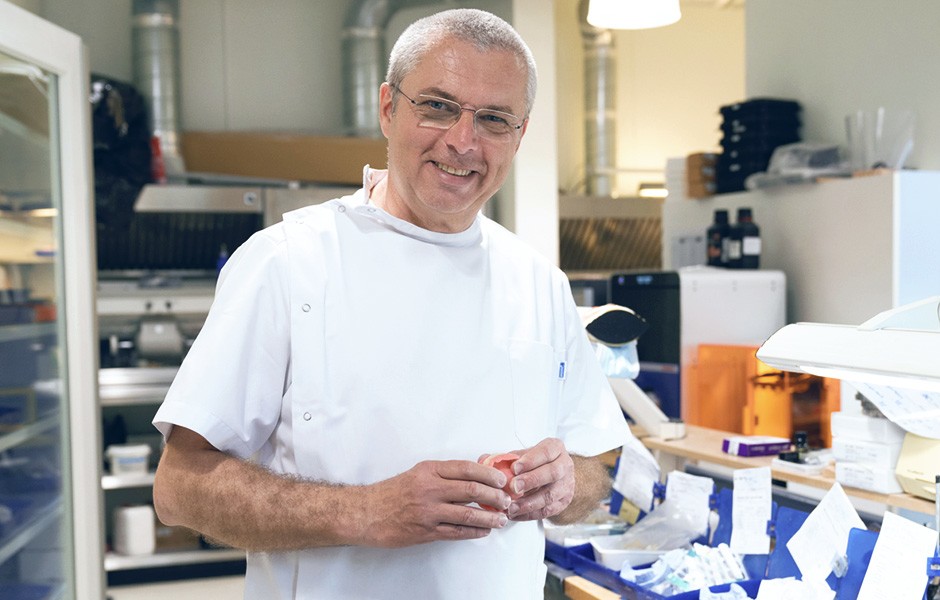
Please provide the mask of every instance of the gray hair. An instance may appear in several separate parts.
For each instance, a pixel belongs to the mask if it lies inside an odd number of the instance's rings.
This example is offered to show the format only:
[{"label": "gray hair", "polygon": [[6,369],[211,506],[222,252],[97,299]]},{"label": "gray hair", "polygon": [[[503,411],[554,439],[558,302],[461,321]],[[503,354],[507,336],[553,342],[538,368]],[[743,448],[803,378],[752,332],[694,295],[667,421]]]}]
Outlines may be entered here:
[{"label": "gray hair", "polygon": [[443,39],[453,38],[472,44],[481,51],[506,51],[514,54],[519,62],[525,65],[527,78],[525,92],[525,116],[531,112],[537,88],[537,73],[535,61],[529,48],[515,29],[502,19],[488,12],[476,9],[461,8],[448,10],[417,20],[402,33],[391,50],[386,82],[397,88],[406,75],[412,71],[429,51]]}]

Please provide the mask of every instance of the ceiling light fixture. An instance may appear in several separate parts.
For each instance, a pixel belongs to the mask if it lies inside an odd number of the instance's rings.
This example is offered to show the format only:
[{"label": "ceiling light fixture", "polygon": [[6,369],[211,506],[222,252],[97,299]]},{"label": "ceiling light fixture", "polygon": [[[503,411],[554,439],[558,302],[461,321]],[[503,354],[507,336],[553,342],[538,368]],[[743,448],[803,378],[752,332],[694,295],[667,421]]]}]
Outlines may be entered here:
[{"label": "ceiling light fixture", "polygon": [[678,21],[681,16],[679,0],[590,0],[587,18],[588,23],[595,27],[609,29],[643,29],[654,28],[669,25]]}]

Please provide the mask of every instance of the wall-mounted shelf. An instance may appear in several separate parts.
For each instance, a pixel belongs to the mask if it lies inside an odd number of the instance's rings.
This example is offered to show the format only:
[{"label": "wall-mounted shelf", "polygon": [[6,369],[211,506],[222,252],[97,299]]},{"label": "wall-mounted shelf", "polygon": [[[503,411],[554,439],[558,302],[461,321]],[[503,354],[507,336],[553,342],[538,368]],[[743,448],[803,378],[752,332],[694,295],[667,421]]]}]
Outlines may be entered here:
[{"label": "wall-mounted shelf", "polygon": [[52,504],[42,507],[36,507],[31,510],[29,519],[14,530],[10,535],[0,540],[0,564],[14,556],[47,528],[61,517],[63,513],[62,505],[60,500],[55,500]]},{"label": "wall-mounted shelf", "polygon": [[50,221],[44,224],[23,220],[16,219],[6,216],[0,216],[0,264],[40,264],[51,263],[54,259],[47,254],[54,245],[53,231]]},{"label": "wall-mounted shelf", "polygon": [[167,567],[228,561],[245,560],[245,554],[244,550],[228,549],[214,549],[209,550],[175,551],[159,552],[154,554],[135,556],[126,556],[108,552],[104,559],[105,570],[109,572],[134,569]]},{"label": "wall-mounted shelf", "polygon": [[149,487],[153,485],[155,473],[150,471],[149,473],[135,474],[109,475],[102,476],[102,487],[104,490],[125,489],[143,487]]}]

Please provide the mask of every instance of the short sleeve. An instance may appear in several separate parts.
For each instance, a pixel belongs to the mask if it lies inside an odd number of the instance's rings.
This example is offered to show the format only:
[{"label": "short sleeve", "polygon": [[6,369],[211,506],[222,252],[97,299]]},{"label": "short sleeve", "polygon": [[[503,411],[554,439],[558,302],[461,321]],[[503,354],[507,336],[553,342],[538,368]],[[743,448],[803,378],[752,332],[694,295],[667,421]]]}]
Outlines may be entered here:
[{"label": "short sleeve", "polygon": [[204,325],[192,346],[153,421],[158,430],[166,437],[174,425],[183,426],[198,433],[219,450],[246,458],[259,451],[271,435],[280,415],[281,400],[288,386],[290,336],[290,326],[287,302],[289,291],[286,244],[281,226],[277,225],[255,234],[234,252],[221,273],[214,300]]}]

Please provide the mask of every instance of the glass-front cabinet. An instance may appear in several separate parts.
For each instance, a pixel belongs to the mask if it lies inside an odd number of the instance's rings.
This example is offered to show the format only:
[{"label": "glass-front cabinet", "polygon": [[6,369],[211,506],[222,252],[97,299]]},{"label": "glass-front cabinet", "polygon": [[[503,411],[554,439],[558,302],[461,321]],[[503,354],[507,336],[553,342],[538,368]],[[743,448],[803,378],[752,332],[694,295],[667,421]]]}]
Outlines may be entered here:
[{"label": "glass-front cabinet", "polygon": [[100,435],[96,405],[97,341],[94,304],[93,206],[87,72],[81,39],[6,1],[0,0],[0,599],[103,599],[100,473],[98,463]]}]

